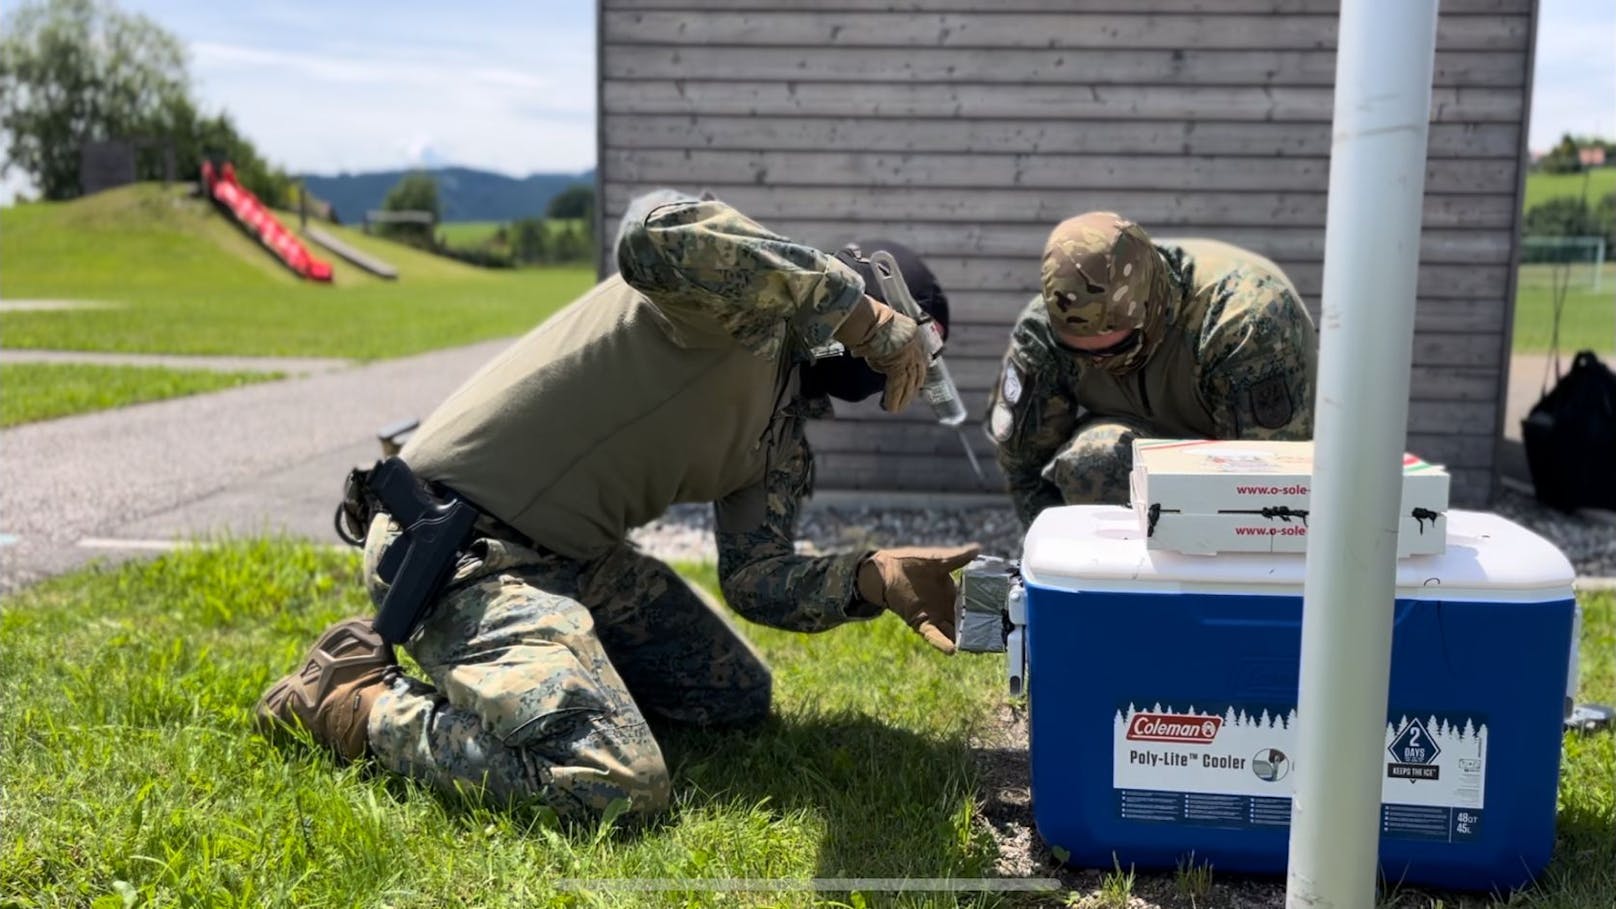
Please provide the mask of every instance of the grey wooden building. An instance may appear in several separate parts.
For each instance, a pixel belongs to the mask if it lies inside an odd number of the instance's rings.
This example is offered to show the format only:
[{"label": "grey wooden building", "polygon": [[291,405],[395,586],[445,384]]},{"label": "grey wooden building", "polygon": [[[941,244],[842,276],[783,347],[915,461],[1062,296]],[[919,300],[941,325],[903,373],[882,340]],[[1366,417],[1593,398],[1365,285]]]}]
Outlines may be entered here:
[{"label": "grey wooden building", "polygon": [[[826,248],[859,237],[891,237],[925,254],[951,297],[954,323],[947,359],[972,411],[969,436],[990,478],[976,481],[953,433],[931,423],[923,403],[894,418],[871,406],[839,407],[839,419],[814,430],[820,489],[998,491],[1003,484],[979,425],[1012,321],[1038,287],[1038,260],[1049,229],[1062,218],[1093,209],[1119,210],[1158,237],[1210,235],[1259,250],[1287,268],[1317,318],[1321,286],[1338,0],[603,0],[599,10],[599,171],[606,224],[614,224],[631,195],[656,186],[708,189],[779,232]],[[1537,0],[1442,0],[1439,26],[1422,239],[1409,447],[1453,471],[1455,503],[1478,506],[1490,500],[1505,390]]]}]

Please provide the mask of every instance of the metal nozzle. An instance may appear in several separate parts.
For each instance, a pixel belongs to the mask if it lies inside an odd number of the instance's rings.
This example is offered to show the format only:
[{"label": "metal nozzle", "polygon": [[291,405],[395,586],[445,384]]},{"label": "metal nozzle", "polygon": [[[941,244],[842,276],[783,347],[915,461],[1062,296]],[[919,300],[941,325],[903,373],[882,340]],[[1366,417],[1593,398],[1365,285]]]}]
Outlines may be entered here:
[{"label": "metal nozzle", "polygon": [[967,457],[975,475],[979,481],[986,482],[986,478],[981,469],[978,460],[973,451],[963,428],[956,429]]}]

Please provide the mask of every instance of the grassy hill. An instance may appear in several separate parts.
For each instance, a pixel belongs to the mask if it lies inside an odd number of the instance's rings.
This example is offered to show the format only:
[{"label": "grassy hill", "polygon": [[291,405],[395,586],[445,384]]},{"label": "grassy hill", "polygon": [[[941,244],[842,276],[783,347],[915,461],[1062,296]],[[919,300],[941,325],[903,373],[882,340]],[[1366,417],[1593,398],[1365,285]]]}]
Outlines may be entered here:
[{"label": "grassy hill", "polygon": [[468,221],[466,222],[442,223],[437,226],[437,232],[449,246],[464,248],[475,247],[493,238],[498,229],[506,222],[496,221]]},{"label": "grassy hill", "polygon": [[[591,285],[593,270],[577,267],[513,272],[483,270],[341,227],[330,228],[338,237],[398,268],[396,283],[373,277],[315,246],[311,250],[334,265],[334,283],[325,286],[299,279],[211,205],[179,189],[140,183],[65,203],[37,203],[0,210],[0,232],[5,238],[5,298],[79,299],[116,305],[100,310],[6,312],[0,342],[9,347],[196,354],[244,354],[382,358],[521,333]],[[280,212],[282,223],[296,230],[296,217]]]},{"label": "grassy hill", "polygon": [[[472,248],[491,241],[501,227],[507,227],[513,222],[507,221],[475,221],[438,224],[437,233],[448,246],[459,248]],[[571,228],[588,238],[591,224],[585,219],[547,219],[543,222],[546,238],[554,238],[559,232]]]},{"label": "grassy hill", "polygon": [[1585,182],[1587,187],[1587,198],[1590,204],[1597,204],[1598,200],[1616,191],[1616,167],[1602,167],[1582,173],[1568,174],[1553,174],[1534,171],[1527,174],[1523,209],[1528,209],[1552,198],[1563,197],[1582,198]]}]

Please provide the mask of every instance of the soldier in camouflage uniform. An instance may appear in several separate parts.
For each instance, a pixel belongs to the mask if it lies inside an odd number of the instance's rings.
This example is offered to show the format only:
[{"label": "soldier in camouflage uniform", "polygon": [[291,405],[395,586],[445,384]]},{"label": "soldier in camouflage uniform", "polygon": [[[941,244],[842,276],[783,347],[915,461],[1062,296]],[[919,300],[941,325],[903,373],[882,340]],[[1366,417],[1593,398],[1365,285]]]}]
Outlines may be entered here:
[{"label": "soldier in camouflage uniform", "polygon": [[1259,255],[1216,240],[1192,239],[1154,242],[1139,225],[1110,212],[1093,212],[1064,221],[1051,232],[1042,258],[1042,292],[1020,314],[990,400],[987,427],[1020,519],[1027,526],[1047,506],[1066,504],[1128,504],[1133,440],[1138,437],[1303,440],[1311,438],[1317,357],[1316,329],[1291,282],[1275,264]]},{"label": "soldier in camouflage uniform", "polygon": [[[807,557],[794,551],[795,518],[814,481],[803,420],[829,411],[829,395],[853,401],[880,390],[887,410],[900,410],[920,388],[927,362],[919,325],[870,295],[874,275],[854,248],[829,255],[774,234],[719,201],[663,194],[637,200],[623,220],[617,247],[618,273],[539,326],[481,369],[427,418],[399,454],[418,477],[473,502],[484,516],[431,611],[404,645],[427,679],[405,676],[367,618],[339,622],[318,639],[302,667],[270,687],[255,712],[265,730],[301,725],[345,759],[373,756],[382,766],[448,789],[467,783],[506,801],[539,801],[568,818],[593,816],[621,798],[634,813],[656,812],[670,800],[668,770],[647,718],[702,725],[751,723],[767,715],[771,699],[771,672],[710,599],[625,538],[676,502],[714,502],[720,584],[730,607],[750,622],[813,633],[893,611],[936,648],[953,652],[953,570],[968,562],[977,549],[894,549]],[[380,510],[370,519],[363,560],[371,599],[379,606],[388,588],[377,567],[402,531]],[[944,322],[946,301],[933,285],[915,293]],[[816,360],[810,352],[833,341],[846,352]]]}]

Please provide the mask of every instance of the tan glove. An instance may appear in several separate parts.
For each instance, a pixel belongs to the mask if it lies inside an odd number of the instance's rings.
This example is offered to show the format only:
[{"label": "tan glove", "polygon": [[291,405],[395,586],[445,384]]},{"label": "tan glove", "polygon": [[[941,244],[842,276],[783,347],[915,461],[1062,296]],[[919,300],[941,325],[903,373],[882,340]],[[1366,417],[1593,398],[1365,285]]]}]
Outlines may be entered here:
[{"label": "tan glove", "polygon": [[866,602],[884,607],[898,615],[931,645],[946,654],[954,653],[956,593],[957,588],[951,573],[969,563],[981,550],[978,544],[949,548],[913,547],[877,550],[859,566],[856,583],[858,594]]},{"label": "tan glove", "polygon": [[910,402],[924,382],[929,357],[917,324],[907,316],[866,295],[851,310],[834,335],[849,351],[886,376],[887,382],[882,398],[882,407],[889,412],[899,412]]}]

